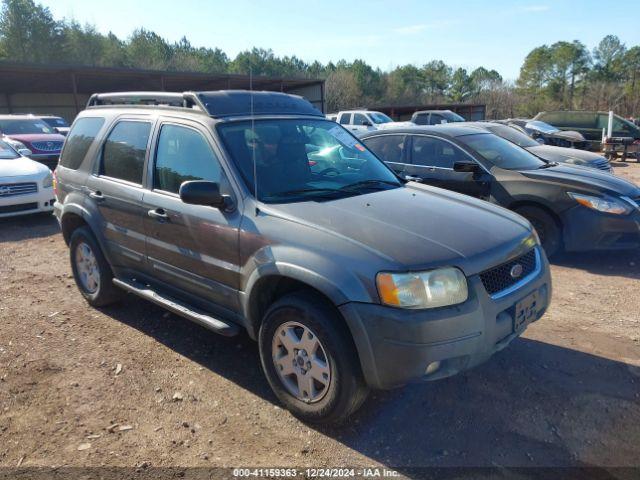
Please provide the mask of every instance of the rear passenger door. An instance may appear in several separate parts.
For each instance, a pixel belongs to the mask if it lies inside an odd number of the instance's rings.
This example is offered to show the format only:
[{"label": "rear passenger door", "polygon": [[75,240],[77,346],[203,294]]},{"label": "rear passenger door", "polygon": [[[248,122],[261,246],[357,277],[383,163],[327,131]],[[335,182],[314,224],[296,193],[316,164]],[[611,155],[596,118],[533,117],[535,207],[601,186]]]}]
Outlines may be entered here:
[{"label": "rear passenger door", "polygon": [[151,119],[127,118],[120,117],[114,124],[101,145],[93,174],[88,177],[86,186],[87,200],[85,204],[101,221],[109,256],[114,266],[140,270],[144,269],[145,248],[142,201],[143,196],[144,168],[149,146],[149,141],[153,123]]},{"label": "rear passenger door", "polygon": [[407,163],[405,143],[406,135],[390,135],[378,135],[364,140],[365,145],[380,159],[396,172],[399,176],[403,176],[407,167]]},{"label": "rear passenger door", "polygon": [[490,176],[484,170],[480,173],[476,174],[469,172],[456,172],[453,165],[457,162],[472,162],[477,163],[472,157],[455,144],[447,140],[432,136],[416,135],[411,138],[411,165],[407,167],[406,171],[410,176],[421,179],[424,183],[484,199],[488,198],[490,190]]},{"label": "rear passenger door", "polygon": [[154,277],[179,288],[184,292],[209,301],[233,311],[239,310],[237,293],[240,287],[238,239],[238,231],[241,218],[238,207],[229,212],[207,206],[184,204],[179,197],[179,188],[183,182],[191,180],[206,180],[218,183],[222,193],[232,196],[237,206],[239,197],[235,192],[224,169],[212,140],[204,128],[195,123],[167,119],[160,121],[152,159],[148,168],[149,189],[144,196],[144,216],[148,262]]}]

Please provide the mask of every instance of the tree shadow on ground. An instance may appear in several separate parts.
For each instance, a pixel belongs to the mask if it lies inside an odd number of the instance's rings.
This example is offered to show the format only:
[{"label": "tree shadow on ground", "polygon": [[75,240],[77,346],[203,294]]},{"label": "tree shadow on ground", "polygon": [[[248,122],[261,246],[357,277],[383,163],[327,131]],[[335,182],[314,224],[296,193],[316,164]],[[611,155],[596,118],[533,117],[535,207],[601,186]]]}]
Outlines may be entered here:
[{"label": "tree shadow on ground", "polygon": [[[612,463],[633,465],[640,457],[640,432],[637,427],[640,417],[640,373],[637,368],[627,364],[534,340],[518,339],[483,365],[469,372],[436,382],[410,385],[397,390],[373,393],[360,411],[345,425],[339,428],[311,427],[365,456],[416,477],[413,467],[442,467],[579,466],[589,464],[585,459],[610,457]],[[129,295],[122,304],[105,310],[107,314],[153,338],[178,353],[272,403],[278,403],[260,369],[257,345],[245,335],[233,338],[222,337]]]},{"label": "tree shadow on ground", "polygon": [[49,237],[61,233],[60,228],[56,219],[52,214],[37,214],[25,216],[0,218],[0,243],[21,241],[29,239],[42,238]]}]

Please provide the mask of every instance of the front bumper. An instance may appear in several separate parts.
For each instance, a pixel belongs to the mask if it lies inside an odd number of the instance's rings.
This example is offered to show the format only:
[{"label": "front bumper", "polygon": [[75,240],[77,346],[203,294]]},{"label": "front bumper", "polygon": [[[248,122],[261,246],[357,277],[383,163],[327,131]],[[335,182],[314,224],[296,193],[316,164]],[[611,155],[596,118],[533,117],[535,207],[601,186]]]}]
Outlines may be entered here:
[{"label": "front bumper", "polygon": [[[486,291],[478,275],[468,278],[469,299],[461,305],[430,310],[410,310],[394,308],[375,304],[348,303],[339,307],[352,333],[357,348],[366,382],[373,388],[388,389],[416,381],[437,379],[447,377],[480,364],[505,347],[525,330],[527,323],[514,330],[514,316],[516,303],[534,292],[538,291],[538,314],[534,321],[542,317],[550,302],[552,288],[548,263],[545,256],[541,255],[541,268],[537,276],[521,287],[499,298],[492,298]],[[427,374],[425,369],[435,362],[439,362],[439,368]]]},{"label": "front bumper", "polygon": [[640,212],[639,208],[629,215],[617,215],[600,212],[581,206],[576,206],[562,213],[563,235],[564,247],[566,251],[618,250],[640,248]]},{"label": "front bumper", "polygon": [[42,188],[40,185],[37,192],[32,194],[9,196],[6,197],[0,196],[0,218],[10,217],[28,214],[51,212],[55,203],[55,197],[52,188]]}]

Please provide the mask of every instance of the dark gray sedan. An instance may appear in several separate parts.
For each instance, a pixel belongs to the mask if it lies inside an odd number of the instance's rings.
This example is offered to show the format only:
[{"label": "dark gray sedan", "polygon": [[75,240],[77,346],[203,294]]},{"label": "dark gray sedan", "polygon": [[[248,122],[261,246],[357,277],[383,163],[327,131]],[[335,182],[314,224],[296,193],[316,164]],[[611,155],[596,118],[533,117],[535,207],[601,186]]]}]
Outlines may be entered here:
[{"label": "dark gray sedan", "polygon": [[607,172],[612,173],[613,170],[608,160],[604,156],[589,151],[541,144],[534,140],[529,136],[510,126],[497,123],[487,122],[468,122],[464,125],[476,126],[501,137],[527,150],[538,157],[546,161],[576,165],[593,168]]}]

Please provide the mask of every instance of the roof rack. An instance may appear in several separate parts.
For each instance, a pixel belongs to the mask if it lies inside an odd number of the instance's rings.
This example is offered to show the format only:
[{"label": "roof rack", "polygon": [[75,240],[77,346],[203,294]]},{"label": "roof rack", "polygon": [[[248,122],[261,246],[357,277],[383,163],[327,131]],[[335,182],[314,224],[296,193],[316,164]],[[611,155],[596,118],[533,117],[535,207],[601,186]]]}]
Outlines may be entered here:
[{"label": "roof rack", "polygon": [[93,94],[87,104],[87,108],[103,106],[118,106],[137,105],[185,108],[196,110],[215,118],[246,117],[256,115],[301,115],[323,117],[325,116],[307,100],[300,96],[270,91],[223,90],[219,91],[187,92],[180,93],[173,92],[126,92]]},{"label": "roof rack", "polygon": [[194,92],[185,92],[181,93],[145,91],[143,92],[128,92],[106,93],[93,94],[90,98],[87,104],[87,108],[96,106],[113,105],[146,105],[169,106],[196,109],[206,112],[206,110]]}]

